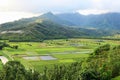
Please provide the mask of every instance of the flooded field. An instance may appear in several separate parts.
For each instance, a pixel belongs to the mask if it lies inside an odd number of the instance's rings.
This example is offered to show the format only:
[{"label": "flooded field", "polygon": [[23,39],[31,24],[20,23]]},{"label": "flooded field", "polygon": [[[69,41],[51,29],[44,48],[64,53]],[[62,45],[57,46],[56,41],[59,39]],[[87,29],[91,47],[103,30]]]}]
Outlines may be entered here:
[{"label": "flooded field", "polygon": [[23,57],[23,59],[30,60],[56,60],[58,58],[55,58],[49,55],[45,56],[27,56]]},{"label": "flooded field", "polygon": [[43,60],[55,60],[58,59],[51,56],[40,56],[40,59]]},{"label": "flooded field", "polygon": [[39,57],[35,56],[25,56],[27,57],[23,57],[23,59],[30,60],[39,60]]}]

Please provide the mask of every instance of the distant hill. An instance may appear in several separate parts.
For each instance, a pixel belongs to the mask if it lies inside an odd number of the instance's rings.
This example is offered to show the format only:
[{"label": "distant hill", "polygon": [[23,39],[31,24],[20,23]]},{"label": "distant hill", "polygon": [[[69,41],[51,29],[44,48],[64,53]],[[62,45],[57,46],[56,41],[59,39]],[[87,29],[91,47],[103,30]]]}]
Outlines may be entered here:
[{"label": "distant hill", "polygon": [[[75,25],[70,25],[72,26],[76,26],[86,28],[94,28],[101,29],[105,29],[114,30],[112,29],[116,30],[120,29],[120,13],[109,13],[97,15],[87,15],[87,16],[79,14],[80,13],[66,13],[62,14],[59,14],[55,15],[62,19],[70,22]],[[67,26],[67,23],[66,24]]]}]

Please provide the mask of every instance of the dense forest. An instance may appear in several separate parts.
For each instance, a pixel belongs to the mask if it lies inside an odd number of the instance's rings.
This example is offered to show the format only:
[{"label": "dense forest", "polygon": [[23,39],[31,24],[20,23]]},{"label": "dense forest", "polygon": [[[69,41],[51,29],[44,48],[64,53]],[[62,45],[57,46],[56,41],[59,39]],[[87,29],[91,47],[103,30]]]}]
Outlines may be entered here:
[{"label": "dense forest", "polygon": [[110,80],[115,77],[120,75],[120,46],[113,46],[115,47],[108,45],[110,44],[106,44],[106,45],[101,46],[98,48],[92,53],[91,53],[87,59],[81,60],[81,62],[76,62],[69,65],[53,65],[55,66],[51,69],[45,67],[43,72],[41,73],[40,73],[35,70],[30,69],[26,69],[20,62],[16,61],[10,61],[5,64],[0,72],[0,80]]}]

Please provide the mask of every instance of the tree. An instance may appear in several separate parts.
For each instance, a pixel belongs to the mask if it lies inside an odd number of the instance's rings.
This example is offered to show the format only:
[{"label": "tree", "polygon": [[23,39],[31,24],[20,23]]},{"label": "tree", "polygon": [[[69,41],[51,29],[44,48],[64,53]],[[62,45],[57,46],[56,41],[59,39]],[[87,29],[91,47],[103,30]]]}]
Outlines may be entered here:
[{"label": "tree", "polygon": [[10,47],[10,45],[5,42],[0,42],[0,50],[1,50],[5,47]]},{"label": "tree", "polygon": [[16,45],[11,48],[18,49],[18,45]]},{"label": "tree", "polygon": [[4,74],[4,79],[7,80],[17,80],[15,79],[19,80],[17,79],[21,80],[19,79],[24,80],[23,78],[25,78],[25,74],[26,72],[25,68],[20,62],[16,61],[10,61],[6,63],[3,68]]},{"label": "tree", "polygon": [[108,44],[101,46],[94,51],[94,52],[95,55],[99,55],[106,51],[109,51],[110,49],[110,45]]}]

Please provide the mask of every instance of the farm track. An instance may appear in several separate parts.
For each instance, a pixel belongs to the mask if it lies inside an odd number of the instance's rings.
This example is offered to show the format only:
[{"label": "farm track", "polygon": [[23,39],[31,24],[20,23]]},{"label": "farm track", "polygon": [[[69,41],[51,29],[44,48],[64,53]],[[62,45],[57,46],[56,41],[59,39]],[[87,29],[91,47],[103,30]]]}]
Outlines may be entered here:
[{"label": "farm track", "polygon": [[0,56],[0,58],[3,64],[6,64],[9,60],[4,56]]}]

